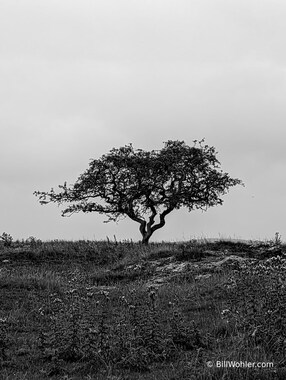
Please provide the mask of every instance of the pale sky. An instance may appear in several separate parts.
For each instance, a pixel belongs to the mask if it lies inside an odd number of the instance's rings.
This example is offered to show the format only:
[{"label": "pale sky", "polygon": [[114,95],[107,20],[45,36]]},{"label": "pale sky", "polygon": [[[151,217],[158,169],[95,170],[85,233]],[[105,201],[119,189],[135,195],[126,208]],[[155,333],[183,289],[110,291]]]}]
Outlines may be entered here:
[{"label": "pale sky", "polygon": [[285,204],[286,176],[284,170],[286,162],[285,140],[286,136],[286,2],[281,0],[39,0],[0,0],[0,170],[1,176],[0,199],[0,235],[5,231],[17,239],[25,239],[31,236],[45,240],[54,239],[104,239],[116,235],[116,239],[140,239],[138,224],[127,219],[118,223],[103,223],[105,216],[96,214],[78,214],[68,218],[61,217],[60,209],[54,204],[41,206],[33,194],[34,190],[47,191],[65,182],[72,184],[87,167],[90,159],[98,158],[113,148],[132,143],[135,149],[160,149],[167,140],[183,140],[191,146],[193,140],[205,138],[206,144],[216,147],[222,169],[245,183],[245,188],[237,185],[225,196],[223,206],[211,207],[207,212],[180,210],[167,216],[165,227],[154,234],[151,240],[187,240],[193,237],[259,239],[271,239],[278,231],[286,241]]}]

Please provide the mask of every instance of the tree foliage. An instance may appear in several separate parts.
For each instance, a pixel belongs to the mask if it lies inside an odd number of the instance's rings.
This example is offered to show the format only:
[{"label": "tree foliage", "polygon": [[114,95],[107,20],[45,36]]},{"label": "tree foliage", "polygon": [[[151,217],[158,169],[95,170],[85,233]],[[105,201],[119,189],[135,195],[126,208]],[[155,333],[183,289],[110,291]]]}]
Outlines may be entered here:
[{"label": "tree foliage", "polygon": [[220,169],[220,163],[217,159],[215,148],[204,144],[204,140],[194,142],[192,147],[186,145],[184,141],[174,141],[170,140],[164,143],[164,147],[160,150],[145,151],[140,149],[135,150],[131,144],[118,148],[114,148],[107,154],[98,159],[91,160],[89,167],[78,179],[74,185],[69,186],[65,183],[59,186],[60,192],[55,192],[53,188],[48,192],[34,192],[41,204],[54,202],[60,205],[67,203],[67,207],[63,209],[62,216],[68,216],[77,212],[97,212],[108,216],[108,221],[115,221],[127,216],[140,224],[139,228],[143,238],[142,242],[147,243],[154,232],[165,225],[165,217],[171,212],[184,206],[190,211],[197,209],[206,210],[210,207],[223,204],[221,196],[228,192],[229,188],[242,183],[240,179],[234,179]]}]

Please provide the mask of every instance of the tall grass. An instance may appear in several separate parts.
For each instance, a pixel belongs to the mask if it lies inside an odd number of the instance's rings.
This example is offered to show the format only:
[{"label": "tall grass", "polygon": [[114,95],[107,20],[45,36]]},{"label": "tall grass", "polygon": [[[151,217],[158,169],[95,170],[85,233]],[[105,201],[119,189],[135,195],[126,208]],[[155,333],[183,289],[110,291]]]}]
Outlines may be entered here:
[{"label": "tall grass", "polygon": [[[286,327],[285,299],[286,268],[283,244],[278,245],[281,255],[265,261],[258,250],[250,245],[223,241],[218,242],[154,243],[147,247],[134,242],[89,241],[67,242],[63,241],[39,242],[13,242],[11,246],[1,246],[2,261],[0,271],[0,357],[1,375],[3,379],[38,379],[42,378],[97,379],[226,379],[285,379]],[[186,271],[169,277],[161,287],[146,286],[146,281],[156,276],[156,263],[170,262],[187,261]],[[214,364],[218,360],[273,361],[275,365],[274,369],[258,370],[208,367],[206,363],[211,360]],[[230,253],[257,257],[256,261],[242,261],[234,268],[225,266],[219,271],[213,271],[203,264]],[[271,247],[265,244],[261,250]]]}]

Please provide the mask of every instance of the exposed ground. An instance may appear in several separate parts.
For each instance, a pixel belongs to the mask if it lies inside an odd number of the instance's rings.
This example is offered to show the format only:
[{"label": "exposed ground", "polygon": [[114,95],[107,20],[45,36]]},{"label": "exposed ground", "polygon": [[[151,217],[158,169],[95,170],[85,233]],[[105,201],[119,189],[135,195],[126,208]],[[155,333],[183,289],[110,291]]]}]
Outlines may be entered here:
[{"label": "exposed ground", "polygon": [[[157,243],[146,247],[130,242],[119,243],[83,241],[77,242],[52,241],[44,243],[33,239],[26,242],[14,242],[9,246],[1,245],[0,251],[0,379],[122,379],[286,379],[286,299],[285,290],[286,248],[279,241],[259,243],[220,242],[193,241],[186,243]],[[232,368],[226,363],[235,361],[239,364],[238,368]],[[265,368],[249,367],[253,362],[262,364]]]}]

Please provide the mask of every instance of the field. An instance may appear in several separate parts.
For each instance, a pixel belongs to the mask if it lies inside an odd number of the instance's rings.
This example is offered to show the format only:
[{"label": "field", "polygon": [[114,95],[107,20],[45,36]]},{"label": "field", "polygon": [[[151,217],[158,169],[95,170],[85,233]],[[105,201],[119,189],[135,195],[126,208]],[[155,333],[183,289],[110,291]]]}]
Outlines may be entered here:
[{"label": "field", "polygon": [[78,379],[143,380],[220,379],[286,379],[286,294],[285,290],[286,268],[286,247],[278,239],[268,242],[247,243],[227,241],[210,242],[193,240],[185,243],[150,243],[149,247],[134,242],[88,241],[57,241],[43,242],[33,238],[24,241],[2,241],[0,248],[0,377],[5,380]]}]

